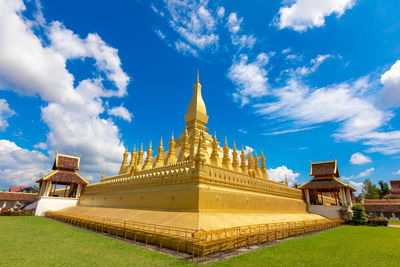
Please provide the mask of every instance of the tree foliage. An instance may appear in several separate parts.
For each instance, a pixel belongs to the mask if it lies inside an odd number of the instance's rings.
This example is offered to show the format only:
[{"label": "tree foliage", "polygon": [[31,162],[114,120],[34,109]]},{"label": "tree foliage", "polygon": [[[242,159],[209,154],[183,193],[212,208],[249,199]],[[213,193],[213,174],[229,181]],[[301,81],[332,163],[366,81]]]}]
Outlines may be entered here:
[{"label": "tree foliage", "polygon": [[353,217],[352,215],[351,223],[354,224],[358,225],[360,224],[362,225],[367,223],[367,219],[365,211],[365,208],[361,205],[355,205],[352,207],[353,213]]},{"label": "tree foliage", "polygon": [[367,199],[378,199],[379,197],[379,190],[376,186],[376,185],[371,182],[370,179],[365,179],[363,183],[362,192],[364,198]]},{"label": "tree foliage", "polygon": [[380,187],[379,192],[379,198],[383,198],[387,195],[391,193],[391,191],[389,187],[388,183],[384,182],[382,180],[378,182]]}]

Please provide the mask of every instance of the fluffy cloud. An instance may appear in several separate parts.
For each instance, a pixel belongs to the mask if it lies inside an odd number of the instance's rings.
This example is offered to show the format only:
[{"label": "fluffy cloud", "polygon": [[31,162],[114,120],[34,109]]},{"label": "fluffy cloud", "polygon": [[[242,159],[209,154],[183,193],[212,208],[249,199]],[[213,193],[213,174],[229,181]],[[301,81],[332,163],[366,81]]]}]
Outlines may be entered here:
[{"label": "fluffy cloud", "polygon": [[228,17],[227,21],[226,26],[231,34],[232,44],[234,45],[238,45],[240,49],[246,47],[251,49],[254,45],[256,41],[256,38],[252,35],[241,34],[240,32],[241,30],[241,26],[243,19],[242,17],[240,18],[239,19],[237,13],[233,12]]},{"label": "fluffy cloud", "polygon": [[243,20],[243,18],[238,18],[236,13],[234,12],[228,16],[227,26],[230,32],[235,34],[236,33],[240,30],[240,26]]},{"label": "fluffy cloud", "polygon": [[279,29],[288,28],[301,32],[305,31],[309,28],[320,27],[325,25],[325,17],[335,13],[339,18],[347,9],[351,9],[355,3],[355,0],[326,0],[322,1],[318,0],[294,0],[296,1],[291,1],[289,5],[286,5],[280,8],[279,12],[275,18],[274,23]]},{"label": "fluffy cloud", "polygon": [[8,127],[8,123],[7,119],[16,113],[12,110],[10,108],[6,100],[4,99],[0,99],[0,131],[3,131]]},{"label": "fluffy cloud", "polygon": [[107,113],[110,115],[121,118],[127,121],[131,122],[133,116],[126,108],[121,105],[121,106],[110,108],[112,109],[107,110]]},{"label": "fluffy cloud", "polygon": [[[165,0],[165,13],[168,14],[167,18],[169,21],[170,28],[178,34],[180,39],[176,40],[174,46],[179,51],[192,54],[196,57],[199,51],[207,49],[213,49],[218,46],[219,36],[216,32],[217,19],[223,17],[225,11],[222,6],[216,11],[208,8],[208,1],[187,1]],[[153,6],[153,10],[159,10]]]},{"label": "fluffy cloud", "polygon": [[267,64],[269,60],[269,56],[264,53],[260,53],[254,62],[249,63],[247,55],[241,54],[238,61],[234,61],[228,72],[228,78],[236,85],[237,89],[236,93],[233,94],[235,100],[239,101],[243,106],[249,102],[249,98],[260,97],[266,95],[268,92],[268,83],[267,72],[264,68]]},{"label": "fluffy cloud", "polygon": [[353,154],[350,159],[350,163],[353,164],[359,165],[368,163],[372,162],[370,158],[359,152],[357,152]]},{"label": "fluffy cloud", "polygon": [[383,105],[387,107],[396,107],[400,106],[400,60],[397,60],[391,67],[390,69],[383,74],[382,75],[380,80],[384,87],[382,91],[381,90],[380,100]]},{"label": "fluffy cloud", "polygon": [[[12,1],[0,0],[0,59],[0,83],[4,89],[10,89],[27,95],[39,95],[47,104],[42,107],[42,118],[49,128],[46,143],[50,149],[72,154],[82,153],[81,169],[83,174],[89,176],[99,176],[104,167],[109,174],[117,172],[124,149],[118,128],[110,118],[100,118],[106,109],[102,99],[113,96],[120,97],[126,95],[129,78],[122,69],[117,50],[109,46],[96,34],[88,34],[86,38],[81,38],[58,22],[43,25],[29,20],[21,14],[26,9],[22,1]],[[94,75],[80,81],[74,86],[74,76],[66,67],[66,61],[80,59],[90,58],[94,59]],[[32,27],[39,25],[43,28],[39,31],[33,31]],[[14,176],[10,175],[4,179],[12,180]],[[48,38],[49,43],[43,42],[42,38]],[[42,32],[47,36],[40,36],[37,32]],[[103,85],[103,81],[107,82],[107,88]]]},{"label": "fluffy cloud", "polygon": [[281,166],[274,169],[268,169],[269,178],[274,181],[278,182],[282,182],[285,181],[285,177],[287,177],[288,183],[290,185],[292,185],[296,183],[296,178],[301,174],[293,172],[293,170],[289,169],[285,166]]},{"label": "fluffy cloud", "polygon": [[393,174],[395,174],[400,175],[400,168],[398,171]]},{"label": "fluffy cloud", "polygon": [[298,79],[293,78],[288,80],[286,87],[274,89],[271,94],[279,100],[263,104],[256,105],[260,114],[268,115],[273,118],[283,118],[293,120],[297,125],[302,126],[313,125],[326,122],[338,122],[342,124],[334,135],[338,139],[349,141],[357,141],[361,140],[388,121],[392,115],[378,109],[366,98],[360,94],[369,84],[362,79],[352,82],[345,82],[322,88],[312,89]]},{"label": "fluffy cloud", "polygon": [[13,142],[4,139],[0,141],[0,184],[5,185],[14,185],[18,186],[25,185],[30,185],[34,184],[35,180],[41,176],[50,169],[51,163],[48,157],[38,151],[30,151],[20,147]]}]

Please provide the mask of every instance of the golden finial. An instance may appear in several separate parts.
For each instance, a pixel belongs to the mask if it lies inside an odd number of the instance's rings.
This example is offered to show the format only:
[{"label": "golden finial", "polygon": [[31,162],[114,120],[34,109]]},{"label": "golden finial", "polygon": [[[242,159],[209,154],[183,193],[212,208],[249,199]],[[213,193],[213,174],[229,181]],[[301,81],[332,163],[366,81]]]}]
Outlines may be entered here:
[{"label": "golden finial", "polygon": [[152,141],[150,140],[149,148],[148,148],[147,152],[147,156],[145,162],[145,163],[142,169],[145,170],[150,169],[152,166]]},{"label": "golden finial", "polygon": [[269,180],[269,176],[266,168],[265,162],[265,158],[263,152],[264,151],[262,151],[260,159],[261,163],[260,167],[262,175],[263,178]]},{"label": "golden finial", "polygon": [[244,150],[244,146],[242,145],[241,153],[240,158],[241,158],[241,162],[240,167],[243,173],[247,173],[246,158]]},{"label": "golden finial", "polygon": [[229,148],[227,142],[227,138],[225,135],[225,141],[223,149],[223,153],[222,166],[227,169],[230,169],[231,167],[231,163],[229,155]]},{"label": "golden finial", "polygon": [[287,175],[285,173],[285,185],[289,186],[288,185]]},{"label": "golden finial", "polygon": [[218,144],[219,144],[217,140],[216,133],[217,132],[214,132],[214,136],[212,142],[212,152],[210,156],[210,160],[211,164],[215,165],[216,166],[220,166],[220,159],[219,154],[220,150]]},{"label": "golden finial", "polygon": [[105,176],[104,172],[104,168],[101,176],[100,183],[104,178],[104,174]]},{"label": "golden finial", "polygon": [[169,143],[169,148],[167,156],[166,163],[168,165],[173,164],[177,162],[177,159],[175,153],[175,142],[174,137],[172,132],[172,134],[171,139]]},{"label": "golden finial", "polygon": [[195,82],[199,83],[199,68],[197,71],[197,81]]},{"label": "golden finial", "polygon": [[160,140],[160,145],[158,146],[162,147],[163,145],[162,136]]},{"label": "golden finial", "polygon": [[164,148],[163,147],[162,137],[161,136],[160,144],[158,148],[158,153],[156,161],[154,164],[154,167],[160,167],[164,165],[163,152]]},{"label": "golden finial", "polygon": [[232,163],[232,167],[235,171],[239,171],[239,166],[238,155],[235,142],[234,140],[232,155],[233,158]]}]

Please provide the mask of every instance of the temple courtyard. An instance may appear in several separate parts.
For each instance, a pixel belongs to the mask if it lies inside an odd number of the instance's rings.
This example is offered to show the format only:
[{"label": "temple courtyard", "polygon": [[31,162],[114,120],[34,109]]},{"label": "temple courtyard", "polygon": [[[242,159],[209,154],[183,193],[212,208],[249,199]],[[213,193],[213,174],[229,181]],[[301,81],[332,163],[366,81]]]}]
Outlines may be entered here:
[{"label": "temple courtyard", "polygon": [[[136,245],[42,217],[25,216],[27,217],[3,217],[0,221],[0,266],[12,265],[17,266],[146,266],[169,266],[194,265],[189,256],[182,253],[179,258],[143,248]],[[400,244],[400,229],[391,227],[344,226],[334,228],[302,237],[292,238],[240,255],[210,263],[211,266],[351,266],[398,266],[400,255],[398,244]]]}]

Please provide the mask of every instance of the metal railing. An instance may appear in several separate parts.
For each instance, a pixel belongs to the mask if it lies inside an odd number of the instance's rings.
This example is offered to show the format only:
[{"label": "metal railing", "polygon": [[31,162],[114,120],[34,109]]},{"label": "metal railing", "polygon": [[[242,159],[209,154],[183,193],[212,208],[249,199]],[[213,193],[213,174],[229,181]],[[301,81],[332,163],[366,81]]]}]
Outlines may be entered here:
[{"label": "metal railing", "polygon": [[204,264],[204,257],[213,253],[231,250],[252,245],[259,245],[263,243],[276,241],[285,238],[334,227],[344,223],[342,219],[324,219],[277,223],[250,225],[206,231],[199,231],[195,229],[166,226],[114,219],[103,217],[73,215],[60,212],[47,211],[45,215],[50,218],[90,229],[136,241],[141,241],[147,244],[149,243],[174,249],[179,253],[181,251],[192,254],[193,261],[197,257],[201,257],[201,260]]}]

